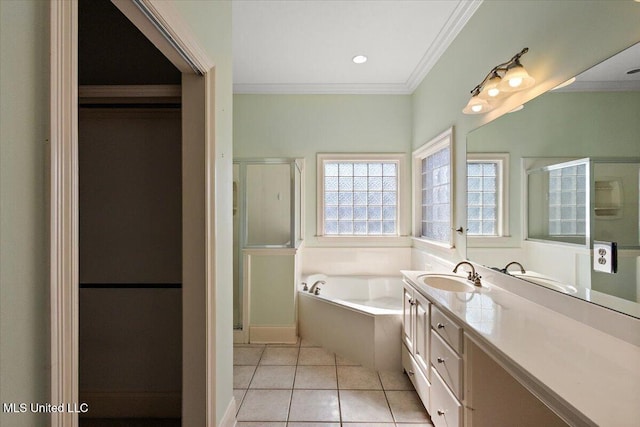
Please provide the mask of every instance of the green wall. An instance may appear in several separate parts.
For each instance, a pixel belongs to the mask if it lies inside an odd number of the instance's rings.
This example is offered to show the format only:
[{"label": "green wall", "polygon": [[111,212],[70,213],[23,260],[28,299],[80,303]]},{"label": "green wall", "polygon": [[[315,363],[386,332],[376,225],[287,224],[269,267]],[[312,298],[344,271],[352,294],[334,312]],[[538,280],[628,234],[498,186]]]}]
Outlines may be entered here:
[{"label": "green wall", "polygon": [[[319,245],[316,235],[316,153],[363,152],[409,152],[411,139],[411,97],[407,95],[238,95],[234,96],[233,126],[234,130],[234,158],[263,157],[296,157],[305,159],[305,193],[305,245],[310,246]],[[410,221],[409,200],[405,199],[406,212],[405,221]],[[411,184],[407,181],[403,183],[407,188]]]},{"label": "green wall", "polygon": [[215,257],[215,295],[212,296],[215,306],[214,312],[215,342],[212,344],[216,353],[215,391],[216,413],[216,423],[220,422],[233,396],[233,295],[232,251],[226,249],[232,247],[232,129],[232,89],[231,0],[209,1],[187,0],[172,0],[173,6],[180,14],[203,50],[215,65],[215,153],[211,153],[214,159],[215,188],[211,190],[214,198],[215,234],[215,250],[210,256]]},{"label": "green wall", "polygon": [[[49,402],[49,296],[47,234],[47,209],[46,156],[49,127],[49,5],[45,1],[0,1],[0,153],[0,402]],[[48,419],[47,415],[26,413],[17,415],[0,412],[0,425],[21,427],[44,426]]]},{"label": "green wall", "polygon": [[[466,224],[466,158],[465,151],[467,134],[473,130],[562,82],[640,40],[640,4],[629,0],[583,1],[523,1],[484,1],[477,11],[413,94],[413,118],[412,147],[416,148],[449,127],[454,126],[455,184],[456,194],[454,228]],[[481,116],[465,116],[461,111],[468,101],[470,90],[478,84],[492,67],[507,60],[526,46],[531,50],[523,57],[522,62],[537,82],[536,86],[507,100],[502,108]],[[466,257],[466,236],[457,236],[455,244],[458,250],[443,254],[457,260]]]}]

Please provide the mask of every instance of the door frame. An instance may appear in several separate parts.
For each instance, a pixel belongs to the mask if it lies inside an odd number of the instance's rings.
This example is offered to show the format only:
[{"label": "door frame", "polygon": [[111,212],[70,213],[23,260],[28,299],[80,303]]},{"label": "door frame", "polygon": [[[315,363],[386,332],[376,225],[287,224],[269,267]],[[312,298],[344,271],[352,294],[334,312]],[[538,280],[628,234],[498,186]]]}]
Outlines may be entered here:
[{"label": "door frame", "polygon": [[[182,73],[183,215],[183,385],[182,412],[184,425],[216,425],[215,386],[216,359],[215,348],[216,328],[215,307],[215,241],[214,237],[215,211],[214,200],[215,178],[215,65],[200,47],[170,3],[157,0],[111,0],[125,15]],[[50,317],[51,403],[79,404],[78,359],[79,280],[78,169],[78,0],[50,0],[50,118],[49,185],[48,200],[50,220]],[[78,414],[71,412],[51,413],[51,427],[78,427]]]}]

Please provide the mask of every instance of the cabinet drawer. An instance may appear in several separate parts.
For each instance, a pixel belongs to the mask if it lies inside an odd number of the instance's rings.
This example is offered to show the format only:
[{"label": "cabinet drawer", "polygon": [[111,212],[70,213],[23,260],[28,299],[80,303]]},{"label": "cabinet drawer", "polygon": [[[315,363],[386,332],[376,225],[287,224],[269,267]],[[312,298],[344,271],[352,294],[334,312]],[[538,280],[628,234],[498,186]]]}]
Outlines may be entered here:
[{"label": "cabinet drawer", "polygon": [[439,335],[434,333],[432,337],[430,358],[433,366],[445,382],[452,390],[458,399],[462,399],[463,388],[462,385],[462,375],[463,371],[462,366],[463,362],[462,358],[449,347]]},{"label": "cabinet drawer", "polygon": [[462,425],[462,406],[445,384],[442,379],[434,368],[432,368],[432,375],[431,400],[430,413],[432,421],[435,427],[458,427]]},{"label": "cabinet drawer", "polygon": [[433,306],[431,316],[431,324],[433,329],[459,354],[462,354],[462,329],[439,310],[437,307]]},{"label": "cabinet drawer", "polygon": [[402,364],[403,368],[409,377],[425,408],[428,409],[430,404],[430,384],[426,377],[425,373],[422,372],[415,360],[404,345],[402,347]]}]

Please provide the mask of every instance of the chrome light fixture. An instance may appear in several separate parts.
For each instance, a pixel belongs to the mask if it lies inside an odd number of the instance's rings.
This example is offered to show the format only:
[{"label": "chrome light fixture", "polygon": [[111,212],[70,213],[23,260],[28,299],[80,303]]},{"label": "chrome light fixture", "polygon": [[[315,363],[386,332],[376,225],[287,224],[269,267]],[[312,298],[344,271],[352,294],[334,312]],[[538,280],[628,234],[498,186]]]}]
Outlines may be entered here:
[{"label": "chrome light fixture", "polygon": [[524,48],[507,62],[498,65],[491,70],[486,76],[483,81],[471,90],[472,97],[462,112],[466,114],[481,114],[492,110],[498,106],[498,101],[507,97],[513,92],[523,90],[533,86],[536,80],[530,76],[520,61],[521,56],[528,52],[528,48]]}]

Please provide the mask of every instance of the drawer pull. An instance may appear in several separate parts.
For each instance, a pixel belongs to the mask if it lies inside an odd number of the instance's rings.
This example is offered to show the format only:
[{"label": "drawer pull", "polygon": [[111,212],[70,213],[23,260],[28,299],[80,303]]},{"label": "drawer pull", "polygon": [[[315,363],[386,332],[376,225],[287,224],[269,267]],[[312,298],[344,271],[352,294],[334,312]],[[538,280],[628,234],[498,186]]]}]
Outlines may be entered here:
[{"label": "drawer pull", "polygon": [[446,326],[442,323],[437,323],[437,327],[438,329],[442,329]]},{"label": "drawer pull", "polygon": [[416,300],[412,298],[413,299],[409,299],[409,302],[411,306],[416,305]]},{"label": "drawer pull", "polygon": [[411,376],[415,375],[415,372],[411,370],[410,370],[407,372],[409,376]]},{"label": "drawer pull", "polygon": [[437,410],[437,414],[440,416],[444,416],[445,415],[445,411],[441,410]]},{"label": "drawer pull", "polygon": [[444,359],[440,357],[438,357],[437,360],[438,363],[445,363],[445,359]]}]

